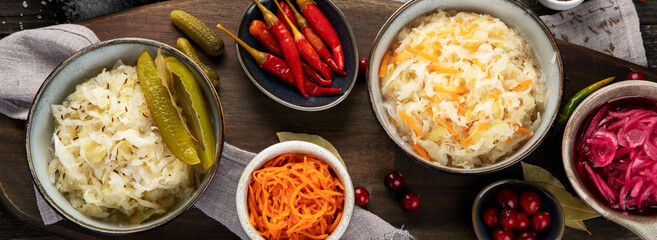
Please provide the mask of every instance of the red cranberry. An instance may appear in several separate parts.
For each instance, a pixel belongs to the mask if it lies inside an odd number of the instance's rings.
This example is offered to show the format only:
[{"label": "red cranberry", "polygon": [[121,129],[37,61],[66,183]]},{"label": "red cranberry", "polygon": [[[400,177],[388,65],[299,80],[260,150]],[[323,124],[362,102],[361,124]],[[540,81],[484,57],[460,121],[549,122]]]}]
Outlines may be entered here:
[{"label": "red cranberry", "polygon": [[403,197],[401,201],[402,208],[407,212],[411,212],[415,211],[419,208],[420,204],[420,196],[414,193],[408,193],[403,196]]},{"label": "red cranberry", "polygon": [[384,183],[387,188],[391,190],[397,190],[401,189],[404,185],[404,179],[401,173],[400,173],[396,171],[393,171],[389,173],[384,177]]},{"label": "red cranberry", "polygon": [[515,210],[509,209],[502,209],[500,213],[499,221],[499,225],[507,229],[511,229],[515,228],[516,224],[516,214]]},{"label": "red cranberry", "polygon": [[526,191],[521,194],[519,200],[520,208],[526,213],[531,215],[532,214],[536,213],[539,209],[541,205],[541,199],[539,195],[534,192],[530,191]]},{"label": "red cranberry", "polygon": [[521,232],[516,236],[515,240],[536,240],[536,233],[533,232],[528,230],[526,230]]},{"label": "red cranberry", "polygon": [[526,213],[522,212],[516,212],[516,224],[514,229],[517,231],[521,231],[529,228],[530,221],[528,216]]},{"label": "red cranberry", "polygon": [[503,209],[516,209],[518,203],[516,194],[511,190],[509,189],[504,189],[500,191],[499,191],[496,196],[496,201],[499,206]]},{"label": "red cranberry", "polygon": [[490,207],[484,211],[482,215],[483,221],[486,226],[493,227],[497,225],[498,223],[499,210],[497,208],[493,207]]},{"label": "red cranberry", "polygon": [[531,229],[535,232],[542,232],[546,230],[550,225],[551,223],[551,219],[549,213],[542,211],[538,212],[532,217],[531,222]]},{"label": "red cranberry", "polygon": [[367,65],[368,63],[368,59],[366,58],[360,58],[359,61],[359,69],[358,74],[360,75],[364,75],[366,72]]},{"label": "red cranberry", "polygon": [[632,71],[628,74],[627,79],[628,80],[646,80],[646,78],[644,74],[642,72],[638,71]]},{"label": "red cranberry", "polygon": [[500,227],[498,227],[493,230],[492,237],[493,240],[513,240],[513,234],[512,230],[508,229],[504,229]]},{"label": "red cranberry", "polygon": [[368,203],[369,199],[369,192],[363,187],[356,187],[355,189],[354,187],[355,201],[356,205],[361,206],[362,206]]}]

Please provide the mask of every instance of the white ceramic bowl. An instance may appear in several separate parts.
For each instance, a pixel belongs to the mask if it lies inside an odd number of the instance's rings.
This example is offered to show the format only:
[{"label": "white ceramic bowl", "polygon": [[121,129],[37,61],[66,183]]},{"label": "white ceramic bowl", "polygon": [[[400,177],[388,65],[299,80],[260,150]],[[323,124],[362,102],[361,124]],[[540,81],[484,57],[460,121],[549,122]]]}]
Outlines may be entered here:
[{"label": "white ceramic bowl", "polygon": [[[382,27],[374,41],[369,57],[367,72],[368,88],[371,106],[379,122],[388,136],[407,154],[422,164],[448,172],[466,174],[477,174],[495,171],[512,165],[527,156],[539,145],[546,135],[557,114],[562,95],[563,75],[562,61],[555,41],[547,27],[533,11],[518,1],[498,0],[488,0],[485,4],[479,0],[411,0],[399,8],[386,22]],[[392,43],[396,41],[398,32],[418,17],[434,11],[439,8],[460,10],[487,14],[500,19],[505,23],[520,30],[532,45],[540,68],[544,71],[547,87],[548,102],[545,110],[541,112],[542,122],[532,137],[511,154],[499,160],[495,164],[469,169],[442,165],[426,160],[417,154],[413,148],[402,139],[382,104],[383,100],[378,73],[380,66],[381,59]]]},{"label": "white ceramic bowl", "polygon": [[51,104],[61,104],[66,97],[75,91],[76,86],[99,73],[98,71],[104,68],[111,69],[119,58],[126,64],[134,66],[141,51],[147,49],[153,56],[157,55],[157,51],[160,47],[164,55],[176,57],[188,66],[194,75],[206,100],[211,120],[214,126],[214,132],[217,145],[217,151],[216,160],[220,159],[224,137],[224,128],[223,115],[219,99],[213,86],[197,65],[179,51],[165,44],[151,40],[136,38],[121,38],[93,44],[77,52],[63,62],[54,70],[43,83],[36,96],[27,119],[26,130],[26,145],[28,164],[35,184],[48,204],[67,219],[87,229],[107,234],[125,234],[148,230],[164,224],[178,216],[183,212],[193,206],[208,186],[217,170],[219,164],[216,164],[203,175],[201,182],[190,198],[175,204],[166,213],[150,218],[139,224],[123,224],[106,222],[101,219],[89,217],[74,209],[66,197],[56,189],[55,184],[49,180],[47,164],[52,160],[50,151],[53,147],[53,134],[55,125],[51,109]]},{"label": "white ceramic bowl", "polygon": [[575,7],[582,3],[585,0],[569,0],[565,1],[555,0],[538,0],[541,4],[548,8],[559,11],[567,10]]},{"label": "white ceramic bowl", "polygon": [[236,205],[239,222],[246,233],[251,239],[256,240],[264,239],[249,222],[249,215],[247,205],[248,184],[251,182],[254,171],[259,169],[267,162],[275,157],[285,153],[295,153],[310,154],[315,156],[326,163],[334,172],[345,187],[345,198],[342,218],[336,228],[327,239],[332,240],[340,239],[348,225],[353,212],[355,200],[353,186],[345,165],[330,152],[324,148],[312,143],[300,141],[287,141],[275,144],[263,150],[254,157],[245,168],[238,183],[236,195]]}]

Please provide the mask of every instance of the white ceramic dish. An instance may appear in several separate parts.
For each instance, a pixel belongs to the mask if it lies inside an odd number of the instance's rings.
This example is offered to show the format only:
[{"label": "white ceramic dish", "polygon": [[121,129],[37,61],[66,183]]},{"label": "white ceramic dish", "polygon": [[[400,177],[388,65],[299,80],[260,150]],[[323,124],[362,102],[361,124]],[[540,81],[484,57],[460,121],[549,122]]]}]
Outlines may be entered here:
[{"label": "white ceramic dish", "polygon": [[271,146],[263,150],[254,157],[245,168],[238,183],[236,195],[236,205],[239,222],[246,233],[251,239],[256,240],[264,239],[249,222],[247,203],[248,185],[252,179],[252,173],[256,170],[260,169],[263,164],[277,156],[282,154],[291,152],[295,153],[312,154],[325,162],[334,171],[345,188],[345,198],[342,218],[334,231],[327,239],[332,240],[336,240],[340,238],[346,230],[353,212],[355,197],[352,183],[350,177],[344,164],[331,153],[327,150],[315,144],[301,141],[286,141]]},{"label": "white ceramic dish", "polygon": [[657,94],[657,83],[640,80],[628,80],[615,83],[600,89],[590,95],[579,104],[570,117],[564,131],[562,143],[562,158],[565,171],[569,180],[575,191],[584,202],[604,217],[625,227],[632,231],[644,239],[655,239],[657,236],[657,219],[654,215],[650,216],[630,214],[627,214],[610,208],[598,197],[597,193],[593,193],[589,192],[582,182],[575,165],[574,147],[579,128],[588,121],[590,113],[611,100],[628,96],[640,96],[654,99]]},{"label": "white ceramic dish", "polygon": [[582,3],[585,0],[569,0],[565,1],[555,0],[538,0],[541,4],[548,8],[559,11],[567,10],[575,7]]},{"label": "white ceramic dish", "polygon": [[60,104],[69,94],[73,93],[77,85],[91,77],[97,75],[99,70],[106,68],[111,69],[119,58],[126,64],[135,65],[138,57],[142,50],[147,49],[153,56],[157,55],[157,50],[161,47],[163,55],[174,56],[187,65],[194,75],[203,93],[214,128],[215,139],[217,140],[217,151],[216,160],[220,159],[224,137],[224,128],[223,115],[219,99],[213,86],[197,65],[179,51],[165,44],[151,40],[136,38],[124,38],[106,41],[89,46],[77,52],[60,64],[47,78],[39,90],[31,107],[26,126],[26,145],[28,164],[35,184],[46,201],[58,212],[67,219],[85,228],[105,234],[125,234],[144,231],[163,225],[178,216],[183,212],[193,206],[208,186],[217,170],[219,163],[215,165],[205,173],[200,184],[190,198],[175,204],[167,213],[150,218],[139,224],[123,224],[106,222],[101,219],[89,217],[74,209],[64,195],[58,191],[49,178],[47,165],[51,159],[50,149],[53,145],[54,120],[51,109],[51,104]]},{"label": "white ceramic dish", "polygon": [[[527,7],[518,1],[496,0],[489,0],[484,4],[477,0],[412,0],[403,5],[388,19],[379,32],[374,42],[370,53],[367,74],[369,95],[372,108],[379,122],[388,136],[407,154],[422,164],[448,172],[464,174],[476,174],[490,172],[502,169],[512,165],[530,154],[541,142],[546,135],[557,114],[562,95],[563,75],[562,61],[556,43],[546,25]],[[384,54],[396,39],[399,31],[418,17],[433,11],[439,8],[452,9],[481,13],[486,13],[500,19],[508,25],[518,28],[533,46],[540,67],[544,72],[547,85],[548,102],[545,110],[541,112],[542,122],[532,137],[521,146],[512,154],[505,157],[494,164],[476,168],[468,169],[442,165],[426,160],[417,154],[415,150],[409,144],[402,140],[382,105],[383,100],[379,81],[378,70]]]}]

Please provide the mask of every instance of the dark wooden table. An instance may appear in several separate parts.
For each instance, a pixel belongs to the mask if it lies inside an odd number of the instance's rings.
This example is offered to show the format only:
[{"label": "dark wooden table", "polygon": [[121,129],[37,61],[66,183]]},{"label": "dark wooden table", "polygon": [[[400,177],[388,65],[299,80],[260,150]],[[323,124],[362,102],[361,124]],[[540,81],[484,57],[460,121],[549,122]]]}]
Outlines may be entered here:
[{"label": "dark wooden table", "polygon": [[[365,80],[360,78],[349,97],[342,103],[327,111],[310,113],[293,110],[276,103],[260,92],[243,74],[236,60],[233,41],[227,40],[226,52],[222,57],[210,59],[202,54],[201,58],[215,68],[223,78],[219,94],[222,100],[226,121],[226,141],[239,147],[256,152],[276,142],[275,131],[305,132],[320,134],[333,143],[345,159],[355,185],[363,186],[370,190],[371,199],[366,208],[397,227],[404,227],[419,239],[474,239],[470,219],[471,204],[477,192],[486,185],[497,180],[511,178],[522,178],[520,164],[498,172],[479,176],[462,176],[446,174],[417,164],[399,151],[383,132],[370,110]],[[153,9],[145,5],[123,13],[86,20],[80,23],[93,29],[101,40],[125,36],[146,37],[171,44],[181,35],[169,24],[142,26],[151,22],[164,22],[168,16],[160,13],[176,8],[187,9],[190,3],[174,0]],[[108,237],[91,233],[65,221],[49,226],[42,226],[32,196],[25,194],[21,197],[12,197],[12,202],[5,201],[0,209],[0,239],[17,238],[42,239],[59,238],[56,235],[83,238]],[[5,192],[9,186],[32,190],[29,175],[24,159],[24,121],[15,120],[0,114],[0,161],[11,161],[10,167],[0,168],[0,190]],[[66,14],[61,9],[63,2],[25,1],[33,8],[24,8],[21,1],[1,0],[0,5],[0,37],[25,29],[49,25],[66,21]],[[358,1],[334,0],[351,22],[357,37],[360,55],[368,55],[370,45],[379,27],[400,4],[386,0],[364,0]],[[158,234],[138,234],[131,237],[164,237],[183,236],[188,237],[236,238],[226,228],[216,222],[206,221],[196,225],[185,219],[206,219],[200,211],[192,209],[176,220],[157,230]],[[594,54],[583,51],[581,57],[571,54],[564,58],[566,74],[571,80],[566,82],[565,98],[569,97],[588,82],[579,79],[599,79],[608,75],[620,75],[628,72],[627,64],[609,64],[601,57],[595,68],[583,68],[580,61],[590,61],[586,56]],[[422,196],[422,206],[419,212],[406,213],[401,210],[393,194],[386,190],[382,183],[383,176],[393,168],[405,174],[408,187]],[[635,1],[641,22],[641,28],[650,68],[657,69],[657,1]],[[618,225],[601,218],[585,221],[593,235],[566,228],[565,239],[637,239],[635,235]],[[235,29],[237,18],[251,1],[209,1],[207,9],[194,12],[199,18],[219,21],[230,29]],[[548,138],[527,162],[547,168],[568,185],[560,158],[560,142],[558,138]],[[555,13],[536,4],[534,0],[523,0],[526,4],[540,14]],[[567,44],[560,44],[561,51],[581,50]],[[126,19],[123,14],[139,14],[140,19]],[[362,9],[376,9],[377,14],[370,14]],[[200,231],[184,232],[192,226]],[[139,5],[145,1],[130,1]]]}]

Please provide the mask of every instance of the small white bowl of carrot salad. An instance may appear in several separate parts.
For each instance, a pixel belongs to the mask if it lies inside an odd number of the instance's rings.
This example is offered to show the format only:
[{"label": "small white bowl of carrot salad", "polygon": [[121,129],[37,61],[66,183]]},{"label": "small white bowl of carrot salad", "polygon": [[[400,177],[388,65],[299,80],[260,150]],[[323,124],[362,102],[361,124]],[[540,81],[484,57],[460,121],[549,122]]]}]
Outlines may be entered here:
[{"label": "small white bowl of carrot salad", "polygon": [[255,156],[246,167],[238,183],[236,198],[236,204],[239,221],[247,235],[252,239],[340,239],[348,226],[354,207],[354,195],[352,183],[344,163],[327,150],[315,144],[301,141],[289,141],[273,145],[265,149]]}]

